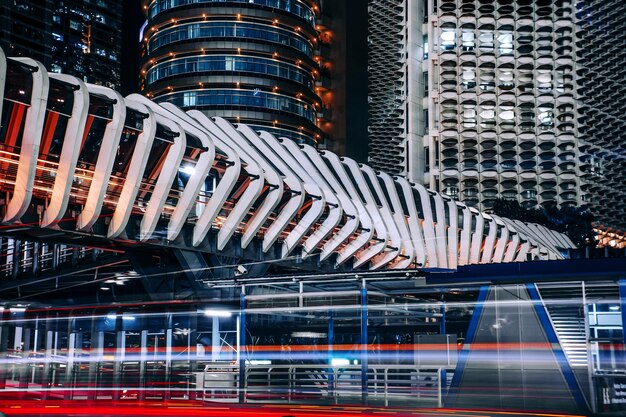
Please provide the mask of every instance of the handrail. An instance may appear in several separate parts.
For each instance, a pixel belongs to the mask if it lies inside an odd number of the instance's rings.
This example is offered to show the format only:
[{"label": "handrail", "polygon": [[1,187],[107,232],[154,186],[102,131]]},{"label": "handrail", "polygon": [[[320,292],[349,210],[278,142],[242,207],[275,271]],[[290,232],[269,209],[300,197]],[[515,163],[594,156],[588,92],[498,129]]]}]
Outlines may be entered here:
[{"label": "handrail", "polygon": [[[246,401],[281,402],[290,402],[305,399],[309,402],[323,403],[336,402],[342,399],[354,399],[363,395],[361,383],[361,365],[293,364],[245,365],[245,380],[242,387],[238,380],[238,365],[226,364],[208,365],[203,375],[203,399],[213,401],[233,401],[237,399],[237,390],[244,389]],[[453,371],[453,368],[435,367],[424,367],[412,365],[390,364],[386,365],[368,365],[367,397],[378,400],[383,399],[387,405],[390,401],[407,399],[430,403],[434,402],[440,408],[443,404],[443,399],[448,388],[447,371]]]},{"label": "handrail", "polygon": [[[132,353],[118,357],[114,351],[96,353],[97,357],[84,355],[82,348],[47,352],[13,350],[5,352],[3,358],[6,372],[5,391],[20,389],[20,381],[27,375],[32,375],[34,383],[26,389],[34,395],[48,396],[51,392],[65,390],[70,397],[83,398],[85,387],[78,376],[80,369],[95,360],[96,381],[109,381],[117,371],[118,376],[114,386],[93,386],[105,396],[116,396],[124,390],[126,396],[139,396],[144,394],[155,397],[190,398],[220,402],[252,402],[287,403],[332,404],[342,402],[382,402],[386,405],[400,404],[407,401],[426,406],[442,406],[455,367],[445,366],[424,366],[409,364],[368,364],[365,391],[363,385],[361,364],[335,365],[324,363],[294,363],[268,364],[220,362],[180,357],[186,353],[186,349],[171,357],[148,359]],[[153,385],[155,378],[166,378],[166,384]],[[150,375],[146,374],[147,379],[142,379],[141,374],[147,371],[146,367],[150,367]],[[240,375],[240,366],[244,366],[244,372]],[[44,379],[48,381],[47,385],[40,385]],[[69,378],[65,376],[71,367]]]}]

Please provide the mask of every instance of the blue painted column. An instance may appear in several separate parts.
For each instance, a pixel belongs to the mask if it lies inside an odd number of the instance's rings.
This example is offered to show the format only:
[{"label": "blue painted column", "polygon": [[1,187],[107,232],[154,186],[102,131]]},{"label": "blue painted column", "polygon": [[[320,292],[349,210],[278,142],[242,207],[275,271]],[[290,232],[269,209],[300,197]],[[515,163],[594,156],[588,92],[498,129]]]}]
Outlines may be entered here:
[{"label": "blue painted column", "polygon": [[445,302],[442,302],[440,309],[441,318],[440,319],[440,334],[446,334],[446,309]]},{"label": "blue painted column", "polygon": [[240,314],[239,321],[240,319],[239,333],[240,347],[239,370],[239,392],[238,390],[239,403],[245,403],[245,368],[246,354],[243,352],[247,352],[246,339],[246,316],[245,312],[246,308],[245,289],[242,285],[240,296]]},{"label": "blue painted column", "polygon": [[462,348],[458,355],[458,359],[457,364],[446,399],[446,406],[454,407],[454,402],[459,390],[465,367],[471,350],[471,346],[474,340],[481,318],[483,311],[489,292],[489,286],[481,286],[478,296]]},{"label": "blue painted column", "polygon": [[361,335],[360,339],[361,343],[361,377],[362,399],[363,404],[367,404],[368,388],[368,354],[367,350],[368,342],[367,307],[367,290],[365,281],[363,281],[361,292]]}]

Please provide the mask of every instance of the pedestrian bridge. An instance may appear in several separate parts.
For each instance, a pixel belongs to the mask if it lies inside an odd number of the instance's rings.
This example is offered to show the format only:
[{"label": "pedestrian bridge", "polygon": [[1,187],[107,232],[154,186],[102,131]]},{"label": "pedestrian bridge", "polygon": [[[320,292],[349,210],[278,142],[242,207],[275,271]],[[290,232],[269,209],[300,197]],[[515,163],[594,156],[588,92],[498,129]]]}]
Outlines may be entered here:
[{"label": "pedestrian bridge", "polygon": [[486,214],[421,186],[329,152],[216,118],[209,117],[199,110],[184,111],[169,103],[159,105],[136,93],[125,97],[106,87],[89,84],[69,75],[50,73],[39,63],[29,58],[7,58],[0,50],[0,100],[2,124],[0,131],[0,202],[2,249],[15,262],[22,258],[41,258],[49,246],[40,247],[37,256],[29,253],[28,241],[51,241],[71,245],[120,250],[141,247],[179,248],[246,259],[277,259],[296,263],[309,259],[331,268],[358,269],[455,268],[466,264],[516,262],[534,259],[560,259],[574,245],[566,236],[537,225]]}]

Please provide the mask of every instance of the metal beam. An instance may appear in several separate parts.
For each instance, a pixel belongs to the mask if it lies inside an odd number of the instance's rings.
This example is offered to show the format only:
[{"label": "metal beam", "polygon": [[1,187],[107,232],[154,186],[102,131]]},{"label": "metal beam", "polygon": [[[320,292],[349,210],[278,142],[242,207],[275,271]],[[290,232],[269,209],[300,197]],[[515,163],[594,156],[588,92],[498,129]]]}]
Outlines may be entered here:
[{"label": "metal beam", "polygon": [[583,281],[610,280],[617,280],[623,277],[626,270],[626,258],[603,258],[599,259],[584,259],[544,261],[473,265],[460,267],[456,272],[448,273],[441,273],[425,272],[426,282],[429,285],[469,284],[478,284],[489,283],[493,284],[516,283]]},{"label": "metal beam", "polygon": [[108,268],[120,266],[128,263],[128,259],[121,259],[113,262],[110,257],[102,260],[72,267],[65,268],[55,271],[48,272],[34,277],[24,278],[17,278],[17,279],[0,283],[0,292],[15,289],[19,287],[31,286],[55,279],[67,278],[67,280],[71,280],[80,274],[102,268]]}]

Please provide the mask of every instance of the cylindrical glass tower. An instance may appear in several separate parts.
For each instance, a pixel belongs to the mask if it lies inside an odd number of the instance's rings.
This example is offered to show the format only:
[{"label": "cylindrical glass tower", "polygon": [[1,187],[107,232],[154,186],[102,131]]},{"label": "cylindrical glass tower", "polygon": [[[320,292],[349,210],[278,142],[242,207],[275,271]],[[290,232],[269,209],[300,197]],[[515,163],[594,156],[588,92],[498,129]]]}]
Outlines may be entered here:
[{"label": "cylindrical glass tower", "polygon": [[315,22],[321,14],[319,0],[144,0],[143,4],[148,20],[143,34],[142,93],[158,102],[170,102],[186,110],[193,109],[201,110],[210,116],[224,117],[234,122],[247,123],[255,128],[303,142],[313,143],[323,140],[320,126],[324,106],[321,97],[324,93],[323,70],[318,29],[323,28]]}]

